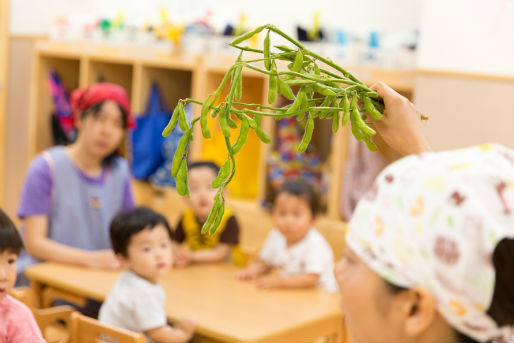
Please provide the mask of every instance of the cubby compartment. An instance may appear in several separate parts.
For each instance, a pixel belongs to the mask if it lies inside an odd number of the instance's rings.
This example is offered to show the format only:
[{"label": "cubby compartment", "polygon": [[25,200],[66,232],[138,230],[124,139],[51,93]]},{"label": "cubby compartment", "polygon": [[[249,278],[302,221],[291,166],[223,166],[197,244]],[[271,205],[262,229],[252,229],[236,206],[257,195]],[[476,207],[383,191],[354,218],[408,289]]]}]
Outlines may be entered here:
[{"label": "cubby compartment", "polygon": [[[254,133],[252,129],[242,150],[236,156],[237,172],[229,186],[232,197],[242,199],[250,199],[255,200],[261,198],[262,176],[262,167],[265,156],[266,149],[264,145]],[[214,120],[210,119],[209,124],[212,134],[211,139],[203,139],[201,145],[201,158],[214,161],[221,165],[227,157],[224,137],[218,124],[218,118]],[[246,74],[244,73],[242,78],[243,88],[242,102],[259,104],[263,103],[266,78],[250,73]],[[206,75],[205,97],[209,94],[213,93],[221,82],[224,76],[223,72],[216,70],[210,70]],[[231,131],[232,133],[230,139],[232,144],[236,141],[239,134],[239,128]],[[229,90],[229,81],[227,83],[221,97],[223,100]],[[234,121],[239,125],[240,121],[233,116]]]},{"label": "cubby compartment", "polygon": [[89,60],[88,66],[87,81],[86,80],[87,85],[99,82],[108,82],[120,85],[126,90],[129,97],[132,95],[133,65],[131,64],[119,63],[115,63],[98,60]]},{"label": "cubby compartment", "polygon": [[152,84],[155,83],[159,89],[168,109],[173,110],[179,99],[183,99],[191,96],[192,92],[192,82],[193,74],[192,70],[172,69],[143,65],[141,73],[141,101],[139,105],[135,110],[138,114],[145,111],[149,97]]},{"label": "cubby compartment", "polygon": [[[330,188],[332,179],[329,174],[333,140],[332,120],[315,118],[315,127],[311,141],[306,151],[302,155],[296,152],[304,134],[307,115],[306,113],[304,119],[299,122],[296,116],[273,121],[273,133],[274,139],[266,160],[265,177],[266,182],[265,201],[269,207],[272,203],[280,183],[287,179],[301,179],[312,184],[319,193],[321,214],[326,214],[328,203],[328,192]],[[275,103],[276,108],[287,105],[290,101],[281,96]]]},{"label": "cubby compartment", "polygon": [[33,112],[34,116],[30,122],[31,127],[30,136],[32,141],[29,145],[29,154],[33,156],[54,144],[52,136],[51,121],[51,116],[54,111],[54,104],[52,99],[52,95],[48,80],[51,71],[55,71],[68,92],[70,92],[79,87],[80,61],[78,58],[64,58],[45,55],[40,57],[36,72],[37,92]]}]

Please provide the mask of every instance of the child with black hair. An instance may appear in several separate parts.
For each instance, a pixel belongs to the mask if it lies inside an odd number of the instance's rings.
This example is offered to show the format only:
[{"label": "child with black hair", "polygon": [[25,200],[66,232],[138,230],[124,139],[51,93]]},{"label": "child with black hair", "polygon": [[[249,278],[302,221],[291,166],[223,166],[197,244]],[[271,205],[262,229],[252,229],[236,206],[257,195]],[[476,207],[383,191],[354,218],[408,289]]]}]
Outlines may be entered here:
[{"label": "child with black hair", "polygon": [[[309,184],[299,181],[286,181],[278,191],[274,202],[272,215],[275,227],[268,235],[256,261],[236,274],[236,278],[242,280],[256,280],[257,286],[264,289],[279,288],[308,288],[317,286],[330,291],[337,291],[337,285],[333,274],[334,262],[332,250],[324,238],[314,226],[318,209],[318,197],[314,190]],[[278,269],[279,274],[267,274],[274,268]]]},{"label": "child with black hair", "polygon": [[16,265],[19,254],[23,247],[23,243],[16,227],[7,215],[0,208],[0,342],[5,343],[29,342],[33,343],[46,342],[43,338],[40,330],[29,308],[8,294],[13,287],[16,281],[17,273]]},{"label": "child with black hair", "polygon": [[209,263],[226,261],[230,256],[235,264],[244,264],[244,258],[239,246],[239,225],[236,218],[230,209],[226,208],[220,225],[215,234],[211,235],[201,235],[201,227],[206,220],[213,205],[216,189],[211,186],[219,171],[219,167],[215,163],[208,161],[199,161],[188,164],[188,173],[190,197],[185,197],[188,207],[184,212],[173,235],[173,240],[182,245],[175,247],[174,266],[183,267],[193,263]]},{"label": "child with black hair", "polygon": [[116,282],[100,310],[99,319],[103,323],[143,333],[154,342],[167,343],[180,343],[190,340],[194,332],[195,326],[194,321],[187,319],[182,320],[179,326],[175,328],[168,325],[164,308],[165,295],[162,288],[158,282],[159,278],[169,271],[172,257],[171,230],[167,220],[161,215],[148,208],[140,207],[131,211],[119,213],[113,220],[110,227],[110,236],[113,249],[121,264],[125,269]]}]

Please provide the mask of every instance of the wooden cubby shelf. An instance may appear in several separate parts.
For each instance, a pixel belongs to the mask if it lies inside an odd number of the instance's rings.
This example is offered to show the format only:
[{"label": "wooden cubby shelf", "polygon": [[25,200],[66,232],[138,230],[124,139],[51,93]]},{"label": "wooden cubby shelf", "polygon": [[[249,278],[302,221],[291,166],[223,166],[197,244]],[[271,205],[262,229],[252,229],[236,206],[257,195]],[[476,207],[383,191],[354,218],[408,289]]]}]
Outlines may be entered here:
[{"label": "wooden cubby shelf", "polygon": [[[119,84],[126,89],[131,99],[133,110],[136,115],[145,111],[151,83],[155,82],[159,87],[168,107],[174,107],[178,99],[189,97],[200,100],[204,99],[217,88],[225,73],[235,60],[235,56],[208,54],[172,53],[161,49],[106,45],[90,43],[41,41],[36,44],[33,71],[34,76],[31,88],[29,143],[29,159],[52,145],[49,117],[53,109],[52,99],[47,84],[49,70],[56,70],[68,90],[86,86],[94,82],[105,81]],[[271,225],[269,213],[262,209],[260,205],[266,194],[266,182],[267,158],[273,146],[264,144],[252,133],[243,149],[236,157],[238,171],[230,187],[230,204],[239,216],[243,228],[242,245],[248,252],[255,253]],[[333,135],[330,122],[319,122],[312,141],[327,167],[329,184],[325,196],[326,208],[318,222],[318,227],[327,237],[331,237],[336,256],[340,254],[337,248],[342,244],[337,238],[345,226],[339,214],[344,165],[347,161],[349,129],[343,128]],[[174,225],[185,202],[172,188],[160,189],[143,182],[134,182],[135,195],[138,203],[153,207],[165,213]],[[195,139],[191,147],[190,159],[206,158],[222,163],[226,158],[224,143],[216,119],[210,123],[213,136],[210,140],[203,140],[199,127],[195,128]],[[413,72],[391,71],[356,67],[349,69],[369,84],[381,79],[408,96],[412,94]],[[267,104],[267,76],[251,70],[243,70],[243,102]],[[275,120],[264,117],[262,124],[265,132],[273,138],[276,131]],[[193,116],[199,115],[200,106],[193,105]],[[237,132],[230,137],[235,141]]]}]

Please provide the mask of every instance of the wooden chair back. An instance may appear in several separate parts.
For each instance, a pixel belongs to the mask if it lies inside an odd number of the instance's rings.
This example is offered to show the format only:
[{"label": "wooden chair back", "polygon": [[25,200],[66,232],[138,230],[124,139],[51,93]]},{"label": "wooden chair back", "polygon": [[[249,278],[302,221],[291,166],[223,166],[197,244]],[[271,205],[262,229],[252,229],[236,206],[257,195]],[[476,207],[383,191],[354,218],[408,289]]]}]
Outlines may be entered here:
[{"label": "wooden chair back", "polygon": [[137,333],[127,330],[106,325],[101,323],[97,320],[83,315],[75,311],[71,316],[72,324],[72,336],[71,343],[145,343],[147,338],[141,333]]}]

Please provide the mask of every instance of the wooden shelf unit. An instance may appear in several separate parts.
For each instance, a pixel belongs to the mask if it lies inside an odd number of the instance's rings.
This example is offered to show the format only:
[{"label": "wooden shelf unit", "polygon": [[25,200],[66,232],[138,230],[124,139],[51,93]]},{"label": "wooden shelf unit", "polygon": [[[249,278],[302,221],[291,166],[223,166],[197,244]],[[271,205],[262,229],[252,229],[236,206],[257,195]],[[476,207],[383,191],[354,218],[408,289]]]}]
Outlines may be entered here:
[{"label": "wooden shelf unit", "polygon": [[8,0],[0,0],[0,208],[4,208],[4,201],[6,182],[5,177],[7,168],[5,167],[6,157],[6,146],[7,142],[6,137],[7,118],[6,109],[6,91],[7,81],[8,41]]},{"label": "wooden shelf unit", "polygon": [[[29,136],[29,158],[51,146],[50,115],[53,105],[47,85],[48,72],[54,68],[69,91],[103,80],[118,83],[128,91],[135,114],[142,113],[145,109],[151,83],[157,82],[169,107],[175,106],[178,99],[187,97],[202,100],[215,90],[225,73],[235,60],[234,56],[206,54],[173,53],[154,48],[127,47],[78,42],[41,41],[36,44],[33,69],[34,73],[31,92],[31,106]],[[255,135],[250,135],[244,149],[237,156],[238,172],[231,186],[238,191],[232,191],[232,203],[249,218],[241,220],[243,225],[258,226],[267,231],[270,227],[262,227],[263,222],[269,223],[269,216],[260,207],[260,202],[265,197],[267,161],[272,146],[261,143]],[[320,148],[328,166],[330,184],[326,196],[327,208],[321,219],[325,226],[343,230],[344,226],[339,213],[343,171],[348,155],[349,128],[340,129],[336,134],[332,134],[330,125],[319,125],[312,142]],[[135,185],[135,192],[139,203],[161,209],[171,220],[176,220],[183,202],[173,189],[159,189],[138,181]],[[367,83],[383,80],[407,95],[411,95],[414,73],[399,71],[357,68],[348,68]],[[267,103],[267,77],[252,70],[245,70],[243,74],[243,102]],[[212,149],[216,144],[217,121],[212,121],[214,139],[204,141],[198,125],[195,129],[195,135],[190,154],[190,159],[207,158],[219,161],[225,161],[224,149]],[[272,138],[275,132],[275,120],[263,117],[263,128]],[[193,105],[194,116],[199,115],[200,105]],[[267,218],[263,221],[258,219],[261,215]],[[231,139],[237,139],[236,132]],[[252,238],[245,241],[256,241]]]}]

